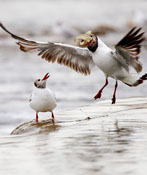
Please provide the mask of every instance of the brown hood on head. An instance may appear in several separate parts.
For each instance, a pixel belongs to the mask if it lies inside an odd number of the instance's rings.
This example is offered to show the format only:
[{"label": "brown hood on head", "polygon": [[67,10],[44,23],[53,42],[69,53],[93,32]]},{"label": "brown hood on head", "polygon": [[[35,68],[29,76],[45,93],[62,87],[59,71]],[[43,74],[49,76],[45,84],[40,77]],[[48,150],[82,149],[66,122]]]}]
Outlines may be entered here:
[{"label": "brown hood on head", "polygon": [[92,37],[91,37],[86,34],[80,34],[78,35],[77,35],[74,41],[75,45],[81,47],[87,47],[88,44],[92,41]]},{"label": "brown hood on head", "polygon": [[76,46],[83,47],[81,48],[87,47],[90,51],[95,52],[96,48],[97,50],[98,45],[98,41],[97,36],[90,31],[89,31],[84,34],[80,34],[76,37],[74,41]]}]

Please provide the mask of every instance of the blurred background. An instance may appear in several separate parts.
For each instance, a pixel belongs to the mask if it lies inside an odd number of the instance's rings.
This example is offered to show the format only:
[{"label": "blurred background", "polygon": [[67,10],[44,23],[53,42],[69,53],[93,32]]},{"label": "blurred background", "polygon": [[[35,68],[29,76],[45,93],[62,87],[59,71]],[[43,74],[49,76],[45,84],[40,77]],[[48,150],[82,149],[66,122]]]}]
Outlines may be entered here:
[{"label": "blurred background", "polygon": [[[9,30],[18,35],[32,40],[58,42],[70,44],[74,44],[74,37],[78,34],[90,30],[98,34],[98,35],[108,46],[112,47],[134,26],[143,27],[143,31],[147,31],[147,0],[125,0],[121,1],[115,0],[90,0],[28,0],[30,1],[22,0],[0,0],[0,20]],[[48,86],[55,92],[58,106],[55,111],[56,112],[74,108],[80,106],[92,104],[95,102],[93,97],[104,83],[105,79],[103,73],[97,69],[94,68],[90,76],[84,76],[75,72],[64,66],[49,63],[43,60],[34,53],[24,53],[20,51],[15,43],[16,41],[1,29],[0,30],[0,110],[0,135],[7,134],[18,124],[25,121],[31,120],[35,117],[35,113],[29,106],[28,100],[33,89],[33,84],[34,80],[42,77],[45,73],[50,72],[51,77],[48,81]],[[147,93],[146,88],[147,83],[135,88],[131,88],[119,82],[119,87],[117,93],[117,98],[121,98],[139,96],[146,96]],[[105,89],[101,100],[110,99],[112,98],[113,90],[115,82],[111,78],[109,81],[109,86]],[[145,40],[141,54],[141,61],[144,65],[143,72],[147,72],[147,62],[146,53],[147,45]],[[45,113],[40,115],[46,118],[50,117],[50,114]]]},{"label": "blurred background", "polygon": [[[117,93],[117,98],[127,98],[120,103],[121,99],[116,105],[110,105],[115,83],[114,79],[109,79],[109,84],[103,92],[101,99],[95,102],[94,97],[106,80],[102,72],[96,68],[93,69],[90,76],[83,76],[66,67],[56,64],[49,63],[39,57],[34,53],[24,53],[20,51],[14,40],[0,28],[0,175],[7,175],[13,174],[18,175],[24,175],[28,174],[35,175],[73,175],[109,175],[144,175],[147,171],[146,163],[147,161],[147,127],[146,108],[147,82],[135,88],[131,88],[120,82]],[[145,37],[147,38],[147,0],[43,0],[0,0],[0,21],[12,32],[19,36],[33,40],[57,42],[65,43],[74,45],[74,39],[77,34],[86,32],[90,30],[94,32],[111,48],[134,26],[142,27],[145,32]],[[53,90],[56,95],[57,101],[57,107],[55,111],[56,122],[54,126],[48,122],[35,124],[31,125],[31,120],[35,119],[35,113],[29,106],[28,100],[33,90],[33,84],[35,80],[44,76],[48,71],[51,75],[48,81],[47,86]],[[147,71],[147,39],[143,43],[142,51],[140,55],[141,62],[143,63],[143,70],[142,74]],[[39,120],[52,118],[50,113],[39,113]],[[17,134],[27,133],[23,135],[9,135],[14,128]],[[16,128],[20,123],[25,123],[20,128]],[[74,109],[81,106],[87,106],[76,110]],[[100,101],[105,101],[94,105],[93,104]],[[70,108],[74,110],[64,112]]]}]

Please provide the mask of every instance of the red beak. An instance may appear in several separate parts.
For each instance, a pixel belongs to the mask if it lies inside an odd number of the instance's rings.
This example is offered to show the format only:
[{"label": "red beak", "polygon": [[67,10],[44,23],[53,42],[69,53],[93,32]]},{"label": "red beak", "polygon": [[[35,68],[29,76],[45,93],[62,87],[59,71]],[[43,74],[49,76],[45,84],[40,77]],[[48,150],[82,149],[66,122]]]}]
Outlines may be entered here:
[{"label": "red beak", "polygon": [[49,73],[47,73],[43,78],[42,80],[46,80],[50,77]]}]

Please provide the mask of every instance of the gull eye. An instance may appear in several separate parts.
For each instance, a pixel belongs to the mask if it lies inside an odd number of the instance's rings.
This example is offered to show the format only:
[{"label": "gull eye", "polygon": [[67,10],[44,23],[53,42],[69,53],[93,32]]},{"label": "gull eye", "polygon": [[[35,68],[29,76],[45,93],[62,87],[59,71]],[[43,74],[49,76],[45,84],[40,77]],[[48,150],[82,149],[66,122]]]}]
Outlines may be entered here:
[{"label": "gull eye", "polygon": [[40,79],[37,80],[40,81]]},{"label": "gull eye", "polygon": [[83,39],[82,41],[81,39],[80,44],[83,45],[85,41]]}]

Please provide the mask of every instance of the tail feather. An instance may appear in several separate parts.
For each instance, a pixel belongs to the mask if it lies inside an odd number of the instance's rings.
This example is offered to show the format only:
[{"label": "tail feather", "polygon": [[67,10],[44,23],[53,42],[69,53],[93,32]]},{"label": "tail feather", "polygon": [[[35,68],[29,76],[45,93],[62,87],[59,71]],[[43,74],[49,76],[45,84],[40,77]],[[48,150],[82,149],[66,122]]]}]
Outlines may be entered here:
[{"label": "tail feather", "polygon": [[133,85],[134,86],[138,86],[138,85],[143,83],[145,79],[146,81],[147,79],[147,73],[146,73],[140,77]]},{"label": "tail feather", "polygon": [[147,80],[147,73],[143,75],[140,79],[145,80]]}]

